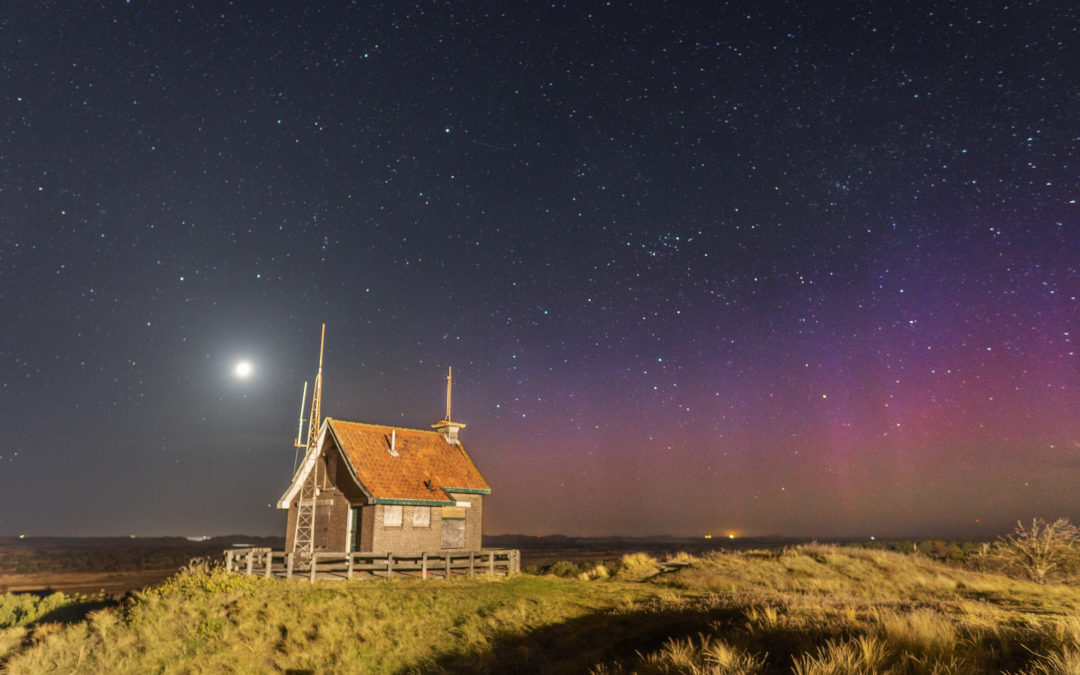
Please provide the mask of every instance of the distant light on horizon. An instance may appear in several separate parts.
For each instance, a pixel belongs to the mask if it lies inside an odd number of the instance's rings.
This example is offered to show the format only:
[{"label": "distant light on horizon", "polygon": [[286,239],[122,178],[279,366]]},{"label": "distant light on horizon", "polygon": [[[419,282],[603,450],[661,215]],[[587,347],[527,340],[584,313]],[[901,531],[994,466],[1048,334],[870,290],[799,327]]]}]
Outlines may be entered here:
[{"label": "distant light on horizon", "polygon": [[251,362],[245,360],[237,363],[234,370],[234,374],[241,379],[248,379],[253,373],[253,366]]}]

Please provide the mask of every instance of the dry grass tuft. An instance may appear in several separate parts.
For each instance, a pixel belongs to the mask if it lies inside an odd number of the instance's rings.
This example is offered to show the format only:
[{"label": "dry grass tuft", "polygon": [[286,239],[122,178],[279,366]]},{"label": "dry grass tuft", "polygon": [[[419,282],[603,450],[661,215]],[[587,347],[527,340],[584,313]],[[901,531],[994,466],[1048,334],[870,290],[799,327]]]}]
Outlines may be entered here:
[{"label": "dry grass tuft", "polygon": [[813,654],[806,653],[794,660],[792,671],[797,675],[854,675],[860,673],[884,673],[893,654],[882,640],[871,636],[861,636],[852,640],[844,641],[829,641]]},{"label": "dry grass tuft", "polygon": [[26,627],[20,626],[15,626],[6,628],[0,628],[0,667],[6,659],[20,648],[26,640],[29,631]]},{"label": "dry grass tuft", "polygon": [[666,556],[664,562],[668,564],[683,565],[687,565],[695,562],[696,558],[685,551],[680,551]]},{"label": "dry grass tuft", "polygon": [[645,553],[625,554],[621,559],[619,569],[616,575],[617,579],[625,581],[641,581],[660,573],[659,561]]},{"label": "dry grass tuft", "polygon": [[583,572],[576,577],[580,580],[586,581],[595,580],[606,580],[611,576],[607,567],[602,564],[598,564],[590,569]]},{"label": "dry grass tuft", "polygon": [[622,663],[612,665],[602,664],[589,670],[594,675],[626,675],[630,673],[646,675],[676,673],[691,675],[751,675],[762,672],[767,657],[748,654],[740,649],[708,635],[699,634],[694,637],[668,639],[658,650],[643,655],[639,652],[637,661],[632,667]]},{"label": "dry grass tuft", "polygon": [[898,651],[919,658],[929,657],[934,660],[938,660],[953,653],[957,645],[957,638],[954,623],[937,612],[930,610],[918,610],[908,613],[898,613],[890,612],[881,617],[880,633],[885,642]]}]

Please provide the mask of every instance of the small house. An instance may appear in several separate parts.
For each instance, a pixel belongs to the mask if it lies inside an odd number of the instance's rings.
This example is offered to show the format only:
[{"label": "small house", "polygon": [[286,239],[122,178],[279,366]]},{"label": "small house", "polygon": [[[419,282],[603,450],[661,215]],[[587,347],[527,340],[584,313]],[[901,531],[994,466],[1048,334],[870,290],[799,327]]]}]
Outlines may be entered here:
[{"label": "small house", "polygon": [[[343,552],[406,553],[481,549],[483,498],[492,492],[457,437],[463,424],[445,420],[426,430],[336,420],[327,417],[318,431],[314,461],[305,461],[295,473],[289,487],[278,502],[278,508],[287,509],[286,551],[294,550],[298,535],[297,518],[310,520],[310,534],[301,532],[301,542],[309,538],[314,551]],[[314,485],[306,487],[313,500],[304,502],[310,511],[300,513],[301,496],[313,471]]]}]

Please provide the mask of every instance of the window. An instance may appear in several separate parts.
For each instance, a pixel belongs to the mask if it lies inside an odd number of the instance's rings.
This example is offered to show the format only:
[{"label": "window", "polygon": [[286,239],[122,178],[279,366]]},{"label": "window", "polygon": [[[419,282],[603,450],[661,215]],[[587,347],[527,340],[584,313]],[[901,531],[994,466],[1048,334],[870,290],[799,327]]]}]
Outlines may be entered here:
[{"label": "window", "polygon": [[417,506],[413,508],[412,523],[414,527],[430,527],[431,507],[423,506]]},{"label": "window", "polygon": [[383,525],[387,527],[400,527],[402,523],[403,506],[399,505],[383,505]]}]

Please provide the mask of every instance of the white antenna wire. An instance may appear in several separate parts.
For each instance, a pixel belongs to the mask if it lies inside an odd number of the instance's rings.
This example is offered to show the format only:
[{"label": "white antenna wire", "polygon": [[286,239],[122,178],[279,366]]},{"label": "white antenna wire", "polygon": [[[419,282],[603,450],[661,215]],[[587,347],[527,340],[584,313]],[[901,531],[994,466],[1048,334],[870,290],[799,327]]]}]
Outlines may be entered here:
[{"label": "white antenna wire", "polygon": [[306,391],[308,384],[305,380],[303,391],[299,417],[297,438],[293,445],[296,449],[294,453],[294,460],[293,473],[295,473],[298,462],[298,452],[299,448],[307,446],[301,444],[303,425],[304,420],[303,416],[304,408],[306,401]]}]

